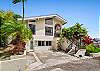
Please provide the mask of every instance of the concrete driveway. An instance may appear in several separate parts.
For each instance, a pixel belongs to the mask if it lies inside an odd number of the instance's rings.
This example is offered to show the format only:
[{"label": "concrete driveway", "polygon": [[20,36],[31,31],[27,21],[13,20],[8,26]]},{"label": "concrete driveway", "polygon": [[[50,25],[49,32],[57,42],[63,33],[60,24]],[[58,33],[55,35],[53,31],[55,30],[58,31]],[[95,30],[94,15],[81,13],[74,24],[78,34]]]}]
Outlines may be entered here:
[{"label": "concrete driveway", "polygon": [[[33,69],[31,68],[31,70],[29,71],[38,70],[43,68],[46,68],[51,66],[54,66],[59,64],[67,63],[71,61],[80,60],[79,58],[76,57],[73,57],[74,56],[69,55],[62,52],[53,52],[48,50],[48,51],[37,51],[35,53],[42,63],[42,65],[38,64],[39,66],[37,66],[36,68],[33,67]],[[32,67],[33,65],[31,66]],[[35,65],[35,64],[34,64]]]},{"label": "concrete driveway", "polygon": [[[81,58],[79,58],[66,54],[62,52],[58,52],[46,51],[37,51],[35,52],[37,56],[40,60],[42,63],[43,64],[38,64],[40,65],[34,68],[32,68],[28,71],[90,71],[92,70],[89,70],[91,66],[93,69],[92,71],[93,71],[95,67],[96,69],[97,67],[96,71],[99,71],[100,67],[100,60],[90,59],[85,59],[85,60]],[[34,63],[31,67],[35,65]]]},{"label": "concrete driveway", "polygon": [[32,70],[35,71],[100,71],[100,60],[92,59],[87,59],[83,60],[75,61],[70,62],[57,65],[53,66],[52,66],[38,70]]},{"label": "concrete driveway", "polygon": [[53,62],[58,61],[60,60],[61,61],[67,61],[68,62],[70,60],[79,60],[79,58],[75,57],[74,57],[63,52],[55,52],[51,51],[47,50],[49,51],[39,51],[35,52],[36,54],[43,63],[45,63],[55,61]]}]

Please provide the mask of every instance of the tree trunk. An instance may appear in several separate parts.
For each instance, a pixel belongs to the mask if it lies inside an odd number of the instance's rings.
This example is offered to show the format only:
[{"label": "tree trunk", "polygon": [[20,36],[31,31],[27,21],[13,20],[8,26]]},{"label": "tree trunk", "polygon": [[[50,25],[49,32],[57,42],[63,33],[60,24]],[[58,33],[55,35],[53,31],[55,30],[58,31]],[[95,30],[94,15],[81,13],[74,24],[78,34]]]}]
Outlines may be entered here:
[{"label": "tree trunk", "polygon": [[23,12],[22,23],[24,23],[24,1],[22,2],[23,8]]}]

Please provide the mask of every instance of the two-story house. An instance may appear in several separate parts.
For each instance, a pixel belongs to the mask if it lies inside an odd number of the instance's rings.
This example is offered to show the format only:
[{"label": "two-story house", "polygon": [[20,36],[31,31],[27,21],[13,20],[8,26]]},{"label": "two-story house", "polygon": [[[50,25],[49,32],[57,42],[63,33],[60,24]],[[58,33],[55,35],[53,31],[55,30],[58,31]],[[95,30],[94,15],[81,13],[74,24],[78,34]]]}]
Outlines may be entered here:
[{"label": "two-story house", "polygon": [[[33,36],[32,40],[27,44],[27,48],[28,50],[33,49],[31,50],[36,49],[40,49],[38,48],[45,49],[50,49],[48,48],[52,47],[52,42],[54,38],[55,37],[59,37],[61,32],[62,26],[62,25],[66,23],[66,20],[64,19],[60,16],[56,14],[52,14],[52,15],[39,16],[29,17],[25,17],[25,19],[24,19],[26,24],[28,25],[31,30],[32,30]],[[18,20],[22,20],[20,17]]]}]

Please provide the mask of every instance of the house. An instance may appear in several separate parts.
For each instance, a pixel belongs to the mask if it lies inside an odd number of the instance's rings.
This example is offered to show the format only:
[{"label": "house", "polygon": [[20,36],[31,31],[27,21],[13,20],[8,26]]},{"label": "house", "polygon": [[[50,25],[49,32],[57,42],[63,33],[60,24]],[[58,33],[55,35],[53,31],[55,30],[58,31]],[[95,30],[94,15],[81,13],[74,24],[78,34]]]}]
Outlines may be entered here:
[{"label": "house", "polygon": [[93,41],[94,45],[97,45],[95,46],[100,47],[100,38],[94,38]]},{"label": "house", "polygon": [[[30,50],[36,49],[40,49],[38,48],[45,49],[50,49],[48,48],[52,47],[52,42],[55,37],[60,37],[61,29],[62,29],[62,25],[64,25],[67,21],[60,16],[56,14],[52,14],[52,15],[38,16],[30,17],[26,17],[24,18],[25,22],[32,31],[33,35],[32,37],[33,37],[31,41],[30,40],[28,44],[27,42],[27,49],[29,50],[32,49]],[[21,18],[17,19],[21,21],[22,19]]]}]

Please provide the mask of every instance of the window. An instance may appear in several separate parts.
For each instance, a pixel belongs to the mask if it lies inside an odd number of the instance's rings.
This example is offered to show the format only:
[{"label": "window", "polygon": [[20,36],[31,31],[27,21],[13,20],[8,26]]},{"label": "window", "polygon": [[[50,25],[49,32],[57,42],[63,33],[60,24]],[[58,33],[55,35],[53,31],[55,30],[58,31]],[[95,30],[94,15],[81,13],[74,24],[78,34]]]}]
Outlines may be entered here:
[{"label": "window", "polygon": [[38,46],[41,46],[41,41],[38,41]]},{"label": "window", "polygon": [[51,46],[51,41],[46,41],[46,46]]},{"label": "window", "polygon": [[52,25],[53,23],[53,19],[52,18],[48,18],[46,19],[45,20],[45,24]]},{"label": "window", "polygon": [[42,46],[45,46],[44,41],[42,41]]},{"label": "window", "polygon": [[60,24],[56,24],[55,27],[55,37],[60,37],[61,31],[61,25]]},{"label": "window", "polygon": [[38,41],[38,46],[45,46],[45,45],[44,41]]},{"label": "window", "polygon": [[51,41],[49,41],[49,46],[51,46]]},{"label": "window", "polygon": [[29,24],[29,26],[33,34],[35,34],[35,25],[31,24]]},{"label": "window", "polygon": [[46,41],[46,46],[49,46],[48,41]]},{"label": "window", "polygon": [[35,20],[29,20],[29,22],[35,22]]},{"label": "window", "polygon": [[53,36],[53,27],[47,27],[46,25],[45,30],[45,35],[48,35]]}]

